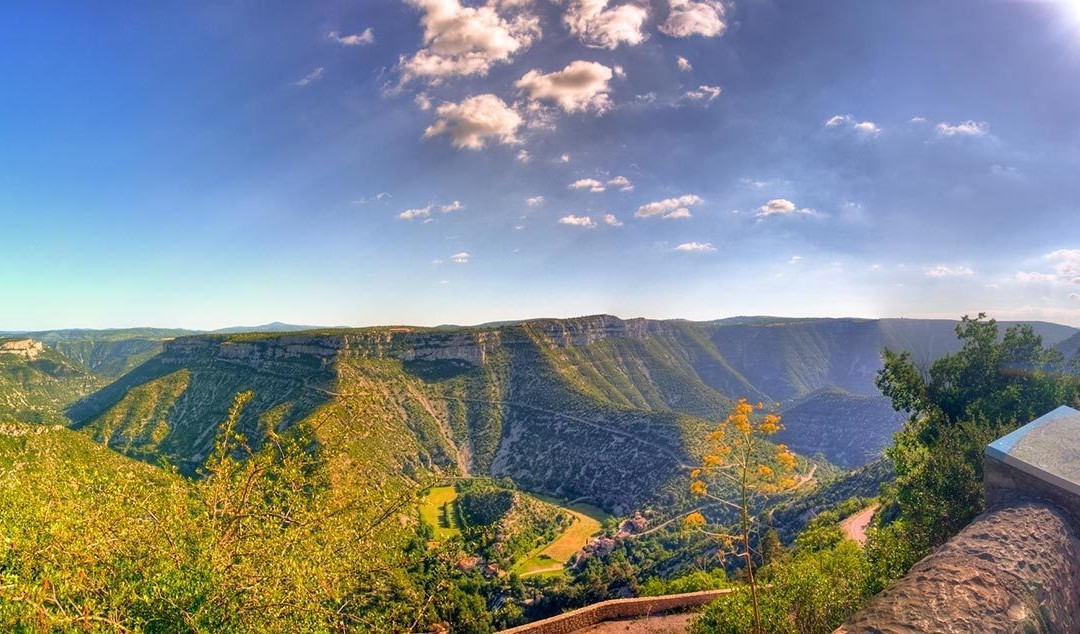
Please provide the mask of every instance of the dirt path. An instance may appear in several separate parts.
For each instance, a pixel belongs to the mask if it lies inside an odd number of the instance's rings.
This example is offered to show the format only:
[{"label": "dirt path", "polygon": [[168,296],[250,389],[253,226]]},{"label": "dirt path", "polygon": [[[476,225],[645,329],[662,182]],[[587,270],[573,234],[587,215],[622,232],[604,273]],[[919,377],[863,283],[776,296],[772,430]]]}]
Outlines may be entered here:
[{"label": "dirt path", "polygon": [[867,537],[866,530],[874,514],[880,505],[876,503],[852,515],[842,521],[840,526],[844,534],[861,545],[865,545]]}]

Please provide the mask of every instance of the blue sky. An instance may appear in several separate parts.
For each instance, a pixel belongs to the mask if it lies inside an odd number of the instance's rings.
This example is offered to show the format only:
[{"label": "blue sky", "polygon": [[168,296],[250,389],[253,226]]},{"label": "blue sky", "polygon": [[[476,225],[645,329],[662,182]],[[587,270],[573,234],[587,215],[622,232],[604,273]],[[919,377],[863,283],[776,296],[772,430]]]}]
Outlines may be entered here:
[{"label": "blue sky", "polygon": [[711,318],[741,314],[945,317],[977,312],[1080,324],[1080,3],[1073,0],[935,0],[806,2],[802,0],[357,0],[319,3],[32,3],[6,8],[0,29],[0,196],[4,265],[0,270],[0,329],[150,325],[208,328],[279,320],[307,324],[456,323],[607,312],[623,316]]}]

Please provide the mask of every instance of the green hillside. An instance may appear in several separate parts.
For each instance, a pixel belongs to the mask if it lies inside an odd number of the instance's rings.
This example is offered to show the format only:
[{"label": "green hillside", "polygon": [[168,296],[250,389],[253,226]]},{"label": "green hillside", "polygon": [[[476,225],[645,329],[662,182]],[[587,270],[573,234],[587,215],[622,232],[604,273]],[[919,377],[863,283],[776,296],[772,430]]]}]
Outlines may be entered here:
[{"label": "green hillside", "polygon": [[103,386],[106,380],[95,375],[83,366],[69,359],[37,340],[21,338],[0,338],[0,422],[15,421],[48,424],[68,424],[63,412],[64,408],[81,397]]}]

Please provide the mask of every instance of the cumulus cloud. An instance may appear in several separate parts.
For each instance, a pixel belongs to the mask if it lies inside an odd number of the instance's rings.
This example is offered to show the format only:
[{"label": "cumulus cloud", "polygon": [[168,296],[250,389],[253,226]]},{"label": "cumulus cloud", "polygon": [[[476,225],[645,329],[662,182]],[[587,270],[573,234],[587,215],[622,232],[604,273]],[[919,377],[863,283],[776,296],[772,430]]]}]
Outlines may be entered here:
[{"label": "cumulus cloud", "polygon": [[958,266],[936,265],[929,267],[924,267],[924,274],[928,277],[936,278],[959,277],[969,277],[975,274],[971,268],[964,266]]},{"label": "cumulus cloud", "polygon": [[1015,277],[1016,281],[1023,283],[1052,283],[1058,281],[1057,275],[1037,272],[1016,272]]},{"label": "cumulus cloud", "polygon": [[408,209],[402,212],[398,215],[399,219],[406,220],[410,220],[429,217],[433,206],[429,205],[421,208]]},{"label": "cumulus cloud", "polygon": [[935,129],[938,136],[945,137],[951,137],[962,136],[971,137],[982,136],[986,134],[988,130],[988,124],[984,122],[977,122],[969,120],[955,125],[943,122],[938,124]]},{"label": "cumulus cloud", "polygon": [[388,192],[380,192],[370,197],[363,197],[359,199],[351,201],[350,205],[357,206],[362,206],[373,202],[377,202],[390,199],[393,196]]},{"label": "cumulus cloud", "polygon": [[684,98],[694,101],[704,101],[708,102],[713,100],[720,96],[722,91],[719,86],[702,85],[697,88],[689,91],[684,94]]},{"label": "cumulus cloud", "polygon": [[692,70],[693,68],[692,64],[685,58],[680,55],[677,59],[677,66],[680,71],[688,72]]},{"label": "cumulus cloud", "polygon": [[599,48],[616,49],[620,44],[635,45],[641,43],[646,37],[643,27],[648,15],[647,8],[634,4],[623,4],[608,9],[608,0],[571,0],[564,17],[564,22],[572,34],[578,36],[585,45]]},{"label": "cumulus cloud", "polygon": [[803,259],[802,256],[798,255],[794,255],[789,259],[788,263],[789,265],[793,265],[797,264]]},{"label": "cumulus cloud", "polygon": [[623,192],[629,192],[634,190],[634,185],[626,176],[617,176],[608,180],[606,186],[616,188]]},{"label": "cumulus cloud", "polygon": [[814,210],[807,208],[798,208],[792,201],[785,199],[771,199],[759,207],[755,215],[758,217],[783,216],[799,214],[806,215],[812,214]]},{"label": "cumulus cloud", "polygon": [[694,252],[698,253],[713,252],[716,250],[711,243],[693,242],[685,242],[687,243],[682,243],[675,247],[675,251],[686,252]]},{"label": "cumulus cloud", "polygon": [[645,204],[638,209],[634,216],[641,218],[654,217],[658,216],[665,219],[679,219],[691,217],[689,207],[699,204],[703,201],[699,196],[691,194]]},{"label": "cumulus cloud", "polygon": [[477,150],[483,148],[490,139],[502,144],[511,144],[519,142],[516,133],[522,122],[521,116],[501,99],[493,94],[483,94],[467,98],[459,103],[447,103],[439,106],[436,110],[436,122],[425,130],[424,137],[433,137],[445,134],[451,137],[454,147]]},{"label": "cumulus cloud", "polygon": [[525,149],[520,149],[515,156],[515,159],[519,162],[525,164],[529,163],[532,159],[532,155]]},{"label": "cumulus cloud", "polygon": [[469,262],[471,258],[470,254],[466,252],[460,252],[450,256],[450,262],[458,264],[464,264]]},{"label": "cumulus cloud", "polygon": [[464,210],[465,206],[458,200],[454,200],[454,201],[448,204],[441,205],[439,209],[443,213],[449,213]]},{"label": "cumulus cloud", "polygon": [[1055,274],[1060,280],[1073,284],[1080,284],[1080,249],[1060,249],[1047,254],[1046,258],[1054,263],[1053,268]]},{"label": "cumulus cloud", "polygon": [[425,111],[429,111],[432,107],[432,103],[429,96],[425,93],[418,93],[414,98],[414,102],[420,110]]},{"label": "cumulus cloud", "polygon": [[540,195],[526,198],[526,205],[530,207],[537,207],[543,204],[545,200],[544,196]]},{"label": "cumulus cloud", "polygon": [[872,121],[858,121],[850,115],[835,115],[826,120],[825,127],[851,129],[858,133],[868,136],[876,136],[881,133],[881,128]]},{"label": "cumulus cloud", "polygon": [[613,76],[613,70],[599,63],[578,60],[573,62],[560,71],[544,74],[537,70],[531,70],[514,84],[517,88],[526,92],[531,99],[549,101],[554,103],[567,112],[588,111],[604,112],[610,107],[609,94],[609,83]]},{"label": "cumulus cloud", "polygon": [[511,17],[501,15],[499,9],[507,10],[529,5],[525,3],[498,2],[476,7],[463,7],[458,0],[405,0],[423,12],[421,23],[424,29],[423,43],[425,47],[410,57],[401,56],[400,62],[403,83],[415,78],[421,78],[436,82],[450,76],[486,75],[493,65],[510,61],[513,55],[526,49],[541,35],[539,20],[536,16],[521,12]]},{"label": "cumulus cloud", "polygon": [[596,227],[595,222],[589,216],[579,216],[571,214],[560,218],[558,222],[562,224],[586,228],[592,228]]},{"label": "cumulus cloud", "polygon": [[614,214],[608,213],[602,217],[602,221],[607,225],[614,227],[621,227],[624,223],[617,218]]},{"label": "cumulus cloud", "polygon": [[326,38],[340,45],[349,47],[367,45],[373,43],[375,39],[373,29],[369,27],[359,34],[343,35],[336,31],[332,31],[327,34]]},{"label": "cumulus cloud", "polygon": [[669,8],[669,13],[667,18],[659,27],[662,32],[672,37],[688,37],[696,35],[711,37],[722,35],[727,27],[724,17],[724,9],[722,3],[718,0],[668,0]]},{"label": "cumulus cloud", "polygon": [[572,183],[568,187],[569,189],[578,190],[587,190],[594,193],[604,192],[605,188],[605,185],[596,179],[588,178],[580,179]]},{"label": "cumulus cloud", "polygon": [[324,71],[324,67],[318,67],[304,77],[292,83],[296,86],[303,87],[318,81],[322,78]]},{"label": "cumulus cloud", "polygon": [[571,160],[571,155],[564,153],[559,156],[556,160],[557,163],[568,164]]}]

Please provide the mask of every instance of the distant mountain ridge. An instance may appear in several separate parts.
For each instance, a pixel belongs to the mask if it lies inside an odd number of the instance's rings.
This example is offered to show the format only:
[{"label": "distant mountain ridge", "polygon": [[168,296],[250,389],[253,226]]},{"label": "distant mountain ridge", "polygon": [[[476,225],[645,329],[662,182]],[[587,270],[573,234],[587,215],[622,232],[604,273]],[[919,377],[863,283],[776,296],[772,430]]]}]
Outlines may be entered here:
[{"label": "distant mountain ridge", "polygon": [[[235,393],[250,390],[255,394],[242,419],[242,429],[255,440],[303,421],[323,420],[338,430],[322,440],[345,445],[363,463],[386,472],[507,475],[526,488],[567,497],[587,497],[615,511],[684,492],[684,465],[692,463],[705,429],[740,396],[782,404],[787,428],[781,439],[801,454],[821,453],[841,466],[859,466],[879,454],[901,421],[872,385],[883,347],[907,350],[923,365],[958,348],[953,321],[747,318],[709,322],[633,319],[599,315],[572,319],[541,319],[478,327],[382,327],[291,332],[187,335],[162,343],[162,352],[68,410],[77,427],[122,451],[148,460],[163,456],[190,473],[206,455]],[[1052,346],[1078,331],[1053,324],[1034,324]]]}]

